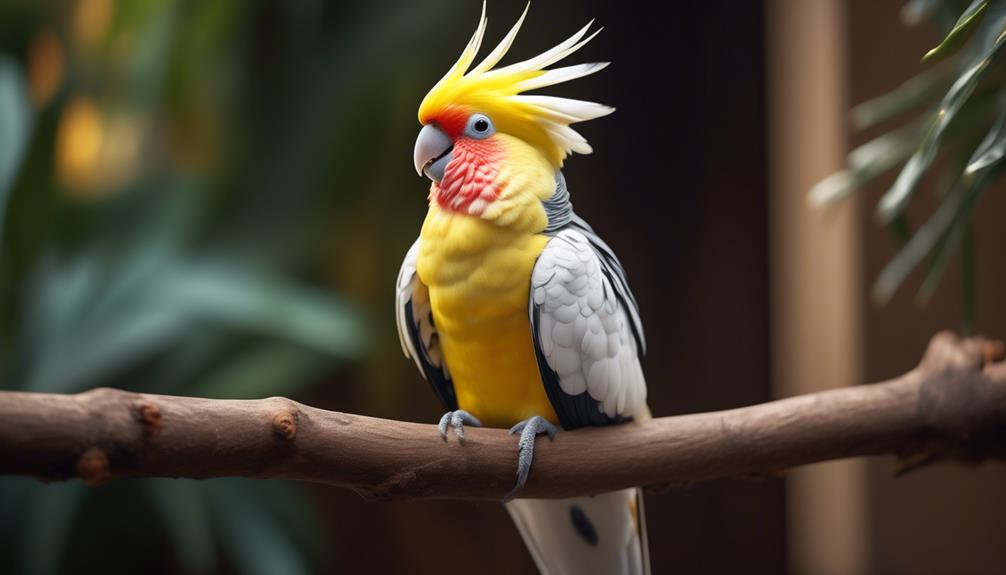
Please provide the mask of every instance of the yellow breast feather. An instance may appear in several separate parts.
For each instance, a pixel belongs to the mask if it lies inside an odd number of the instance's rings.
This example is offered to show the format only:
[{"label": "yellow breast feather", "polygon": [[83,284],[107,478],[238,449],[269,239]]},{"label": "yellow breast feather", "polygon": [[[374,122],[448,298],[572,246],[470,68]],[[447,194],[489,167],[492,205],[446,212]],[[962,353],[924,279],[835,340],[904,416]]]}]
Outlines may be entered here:
[{"label": "yellow breast feather", "polygon": [[548,238],[543,235],[503,228],[477,217],[444,211],[432,204],[421,233],[417,272],[421,281],[429,287],[433,315],[444,358],[451,376],[459,406],[490,426],[505,427],[539,414],[553,422],[558,421],[540,378],[528,314],[528,302],[531,271]]}]

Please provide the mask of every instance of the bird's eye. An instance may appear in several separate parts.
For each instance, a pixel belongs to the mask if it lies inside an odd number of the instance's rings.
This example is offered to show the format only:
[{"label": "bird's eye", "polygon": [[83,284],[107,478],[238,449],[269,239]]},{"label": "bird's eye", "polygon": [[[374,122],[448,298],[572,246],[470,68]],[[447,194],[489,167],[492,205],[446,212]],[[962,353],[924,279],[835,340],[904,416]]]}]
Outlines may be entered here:
[{"label": "bird's eye", "polygon": [[468,121],[465,132],[466,136],[477,139],[483,139],[488,137],[495,133],[495,130],[492,122],[486,114],[476,113],[471,116]]}]

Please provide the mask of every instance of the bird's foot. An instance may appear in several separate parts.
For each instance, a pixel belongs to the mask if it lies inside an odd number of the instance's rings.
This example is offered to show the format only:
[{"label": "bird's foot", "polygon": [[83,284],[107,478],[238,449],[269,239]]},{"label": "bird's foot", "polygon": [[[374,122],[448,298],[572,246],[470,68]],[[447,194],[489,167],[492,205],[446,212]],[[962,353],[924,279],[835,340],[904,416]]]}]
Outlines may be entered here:
[{"label": "bird's foot", "polygon": [[438,428],[440,435],[445,442],[447,441],[448,426],[453,427],[455,433],[460,441],[464,441],[464,426],[467,425],[478,427],[482,425],[480,421],[465,410],[447,411],[439,421]]},{"label": "bird's foot", "polygon": [[518,444],[518,458],[517,481],[515,487],[504,497],[503,502],[510,502],[525,486],[533,460],[535,440],[537,435],[546,433],[551,441],[558,432],[559,428],[541,416],[534,416],[515,425],[508,431],[512,435],[520,432],[520,438]]}]

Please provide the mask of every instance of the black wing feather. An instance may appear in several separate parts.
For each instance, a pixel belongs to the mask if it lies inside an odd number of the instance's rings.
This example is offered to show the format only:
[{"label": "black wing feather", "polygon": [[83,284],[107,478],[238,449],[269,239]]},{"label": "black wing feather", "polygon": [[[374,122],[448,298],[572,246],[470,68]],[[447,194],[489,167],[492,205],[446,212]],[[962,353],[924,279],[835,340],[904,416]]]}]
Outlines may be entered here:
[{"label": "black wing feather", "polygon": [[437,397],[446,410],[453,411],[459,409],[453,383],[445,374],[443,370],[432,364],[428,357],[420,336],[418,326],[413,314],[412,300],[405,303],[405,311],[407,334],[418,356],[418,362],[422,368],[423,375],[430,383]]}]

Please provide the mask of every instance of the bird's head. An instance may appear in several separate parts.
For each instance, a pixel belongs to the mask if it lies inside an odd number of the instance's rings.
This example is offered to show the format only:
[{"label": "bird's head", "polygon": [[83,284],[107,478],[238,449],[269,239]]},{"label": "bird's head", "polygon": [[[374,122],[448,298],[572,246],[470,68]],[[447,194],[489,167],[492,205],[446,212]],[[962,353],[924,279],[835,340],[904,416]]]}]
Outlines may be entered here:
[{"label": "bird's head", "polygon": [[523,93],[582,77],[603,69],[608,63],[591,63],[546,69],[579,49],[597,34],[587,35],[591,22],[565,41],[538,56],[499,68],[495,67],[508,51],[523,22],[527,8],[503,40],[478,64],[472,67],[486,28],[484,4],[477,29],[458,60],[424,98],[417,114],[422,127],[416,142],[414,156],[416,171],[432,179],[430,199],[446,210],[496,219],[506,212],[509,205],[547,199],[554,192],[556,172],[571,152],[587,154],[592,151],[587,141],[569,125],[612,113],[613,108],[592,102]]}]

